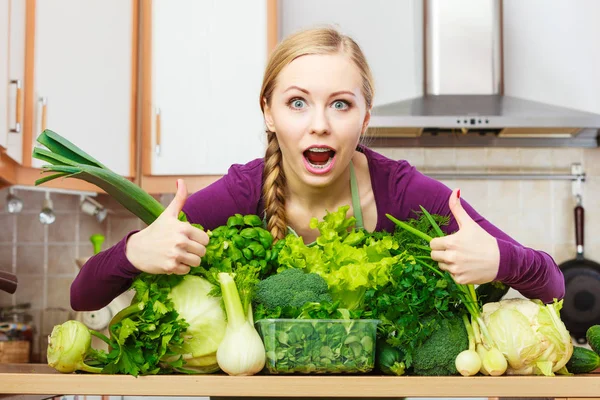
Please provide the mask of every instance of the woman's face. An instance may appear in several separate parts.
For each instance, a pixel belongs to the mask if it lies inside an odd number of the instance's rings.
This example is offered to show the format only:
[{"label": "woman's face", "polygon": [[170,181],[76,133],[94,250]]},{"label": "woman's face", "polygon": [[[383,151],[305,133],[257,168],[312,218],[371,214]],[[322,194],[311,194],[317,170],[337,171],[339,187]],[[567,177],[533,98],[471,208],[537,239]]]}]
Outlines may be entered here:
[{"label": "woman's face", "polygon": [[265,119],[268,129],[276,133],[282,153],[284,171],[289,180],[293,175],[302,182],[313,187],[325,187],[338,178],[347,168],[362,134],[366,129],[370,115],[362,91],[362,79],[358,69],[346,54],[333,54],[331,55],[305,55],[294,60],[282,70],[277,78],[270,104],[265,106]]}]

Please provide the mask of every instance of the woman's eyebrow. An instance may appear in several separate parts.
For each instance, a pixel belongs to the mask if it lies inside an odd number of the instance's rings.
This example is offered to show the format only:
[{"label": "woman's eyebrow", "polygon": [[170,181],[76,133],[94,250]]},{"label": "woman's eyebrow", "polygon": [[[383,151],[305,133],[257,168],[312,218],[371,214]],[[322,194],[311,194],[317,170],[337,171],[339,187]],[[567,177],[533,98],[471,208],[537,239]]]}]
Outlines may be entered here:
[{"label": "woman's eyebrow", "polygon": [[[352,95],[350,96],[356,97],[356,95],[351,91],[347,90],[343,90],[341,91],[337,91],[331,94],[330,97],[339,96],[337,95],[343,94]],[[309,91],[303,88],[293,85],[285,89],[284,93],[291,90],[295,89],[307,94],[310,94]]]},{"label": "woman's eyebrow", "polygon": [[307,94],[309,94],[309,91],[300,87],[293,85],[289,87],[284,91],[284,93],[291,90],[295,89],[303,92]]}]

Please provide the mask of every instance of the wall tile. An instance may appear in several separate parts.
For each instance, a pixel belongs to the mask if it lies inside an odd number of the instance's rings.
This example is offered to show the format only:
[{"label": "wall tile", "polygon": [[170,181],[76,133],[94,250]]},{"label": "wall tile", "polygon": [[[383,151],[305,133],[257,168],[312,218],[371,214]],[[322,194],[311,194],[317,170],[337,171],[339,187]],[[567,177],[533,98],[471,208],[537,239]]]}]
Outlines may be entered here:
[{"label": "wall tile", "polygon": [[2,188],[4,189],[0,189],[0,211],[4,211],[6,203],[6,196],[8,195],[9,191],[9,189],[7,188]]},{"label": "wall tile", "polygon": [[526,209],[538,209],[545,208],[552,205],[553,199],[553,187],[551,181],[546,181],[540,180],[538,181],[521,181],[520,186],[522,201],[522,207]]},{"label": "wall tile", "polygon": [[554,252],[553,257],[556,263],[559,264],[563,263],[576,257],[576,248],[574,243],[572,244],[556,244]]},{"label": "wall tile", "polygon": [[59,214],[57,213],[56,219],[54,223],[48,226],[48,242],[74,242],[77,240],[76,235],[76,229],[77,217],[75,213],[71,213],[67,214],[63,213]]},{"label": "wall tile", "polygon": [[523,149],[513,148],[508,149],[504,148],[486,148],[486,164],[488,169],[500,172],[512,172],[519,171],[521,163],[520,151]]},{"label": "wall tile", "polygon": [[553,161],[552,156],[553,154],[552,149],[540,148],[524,148],[519,150],[520,156],[520,162],[521,168],[524,172],[531,171],[536,171],[542,169],[550,169],[553,165]]},{"label": "wall tile", "polygon": [[70,288],[73,278],[67,278],[59,277],[61,278],[48,277],[48,292],[47,307],[59,307],[67,309],[70,309]]},{"label": "wall tile", "polygon": [[484,170],[487,156],[486,149],[484,148],[468,148],[464,149],[456,149],[456,165],[460,171],[480,171]]},{"label": "wall tile", "polygon": [[454,148],[426,148],[424,154],[425,163],[424,170],[433,170],[447,172],[451,172],[456,170],[456,152]]},{"label": "wall tile", "polygon": [[114,217],[110,216],[110,246],[112,246],[118,242],[126,236],[130,231],[142,229],[142,225],[137,217]]},{"label": "wall tile", "polygon": [[16,216],[8,213],[0,212],[0,243],[9,243],[13,241],[13,236]]},{"label": "wall tile", "polygon": [[488,183],[488,206],[491,208],[505,210],[518,210],[521,206],[521,197],[520,182],[512,180],[501,181],[499,180],[490,180]]},{"label": "wall tile", "polygon": [[0,271],[12,272],[13,246],[12,244],[0,244]]},{"label": "wall tile", "polygon": [[51,199],[53,204],[53,208],[55,212],[61,212],[65,211],[72,212],[78,209],[80,200],[80,196],[68,194],[58,193],[51,193]]},{"label": "wall tile", "polygon": [[36,214],[41,210],[45,196],[45,193],[41,191],[34,191],[17,189],[13,192],[19,197],[23,200],[23,212],[31,212]]},{"label": "wall tile", "polygon": [[[573,163],[579,163],[583,165],[586,170],[590,167],[590,163],[588,161],[584,156],[587,150],[576,148],[562,148],[558,149],[552,149],[552,160],[554,169],[558,172],[565,172],[569,173]],[[586,171],[586,173],[590,174],[590,171]]]},{"label": "wall tile", "polygon": [[[101,223],[98,222],[95,218],[85,214],[81,213],[80,215],[79,236],[79,242],[84,243],[91,243],[89,239],[93,234],[99,234],[107,236],[107,228],[108,224],[106,220]],[[105,243],[102,247],[104,249],[105,247]]]},{"label": "wall tile", "polygon": [[30,303],[32,309],[43,309],[44,305],[45,282],[43,276],[39,276],[25,275],[18,273],[19,285],[15,294],[17,303]]},{"label": "wall tile", "polygon": [[44,239],[44,225],[41,224],[38,217],[38,214],[34,214],[30,213],[27,214],[20,214],[17,218],[17,242],[20,243],[43,243]]},{"label": "wall tile", "polygon": [[45,246],[41,244],[18,244],[16,248],[17,249],[16,268],[18,274],[25,274],[42,275],[44,274],[45,256]]},{"label": "wall tile", "polygon": [[60,245],[49,244],[48,247],[48,275],[63,274],[69,274],[74,275],[77,267],[75,263],[76,253],[76,244]]},{"label": "wall tile", "polygon": [[[1,291],[0,292],[0,307],[10,306],[14,304],[14,299],[15,295],[13,293],[12,295],[8,293]],[[19,290],[19,288],[16,289]]]},{"label": "wall tile", "polygon": [[584,160],[584,164],[587,175],[600,176],[600,148],[594,148],[592,149],[583,149]]}]

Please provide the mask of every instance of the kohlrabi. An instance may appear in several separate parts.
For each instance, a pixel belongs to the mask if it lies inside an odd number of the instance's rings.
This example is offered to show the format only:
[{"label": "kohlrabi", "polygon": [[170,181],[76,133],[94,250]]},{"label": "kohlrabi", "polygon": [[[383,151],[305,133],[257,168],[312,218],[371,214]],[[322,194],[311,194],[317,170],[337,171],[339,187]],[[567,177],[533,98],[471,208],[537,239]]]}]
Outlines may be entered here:
[{"label": "kohlrabi", "polygon": [[[47,357],[49,366],[63,373],[69,373],[77,371],[84,371],[92,373],[100,373],[103,369],[99,367],[94,367],[86,364],[86,357],[90,356],[91,348],[91,332],[83,323],[74,320],[70,320],[54,327],[48,339]],[[93,331],[95,335],[102,335],[97,332]]]}]

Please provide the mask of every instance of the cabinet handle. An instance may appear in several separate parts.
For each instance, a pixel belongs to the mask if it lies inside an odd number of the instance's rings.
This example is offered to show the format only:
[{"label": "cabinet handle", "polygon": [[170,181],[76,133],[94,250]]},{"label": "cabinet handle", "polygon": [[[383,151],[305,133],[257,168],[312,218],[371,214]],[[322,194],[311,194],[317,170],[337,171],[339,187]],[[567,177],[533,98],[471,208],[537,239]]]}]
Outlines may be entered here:
[{"label": "cabinet handle", "polygon": [[161,149],[161,112],[160,108],[156,108],[155,113],[155,119],[156,139],[155,152],[157,156],[160,155]]},{"label": "cabinet handle", "polygon": [[14,84],[16,87],[16,118],[15,127],[9,130],[12,133],[20,133],[22,125],[22,103],[23,99],[22,94],[22,83],[20,79],[12,80],[11,79],[10,84]]},{"label": "cabinet handle", "polygon": [[47,126],[47,97],[41,97],[40,100],[42,104],[41,121],[41,132],[45,131]]}]

